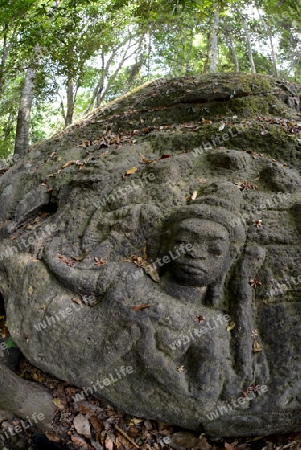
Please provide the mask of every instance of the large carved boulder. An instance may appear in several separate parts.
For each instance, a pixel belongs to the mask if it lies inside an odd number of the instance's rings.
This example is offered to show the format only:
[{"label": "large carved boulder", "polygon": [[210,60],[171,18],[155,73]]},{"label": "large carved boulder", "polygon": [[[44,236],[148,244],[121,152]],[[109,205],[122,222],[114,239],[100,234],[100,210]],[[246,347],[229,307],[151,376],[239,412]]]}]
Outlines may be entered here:
[{"label": "large carved boulder", "polygon": [[0,291],[5,301],[8,327],[16,344],[32,363],[55,376],[83,388],[82,396],[92,393],[135,415],[160,419],[166,422],[216,435],[231,436],[301,431],[301,301],[301,192],[300,159],[301,141],[300,88],[296,85],[257,75],[221,74],[154,82],[108,105],[51,139],[32,148],[29,154],[0,177]]}]

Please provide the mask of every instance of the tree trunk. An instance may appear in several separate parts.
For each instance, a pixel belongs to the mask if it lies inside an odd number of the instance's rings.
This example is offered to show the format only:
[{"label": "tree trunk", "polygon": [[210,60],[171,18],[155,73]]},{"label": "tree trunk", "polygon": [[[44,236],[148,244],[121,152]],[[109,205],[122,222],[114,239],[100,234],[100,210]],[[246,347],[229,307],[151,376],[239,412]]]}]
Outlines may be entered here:
[{"label": "tree trunk", "polygon": [[[122,55],[120,55],[120,58],[119,63],[116,68],[112,75],[108,76],[109,71],[109,67],[108,64],[102,76],[102,80],[100,80],[99,85],[103,89],[98,93],[97,98],[97,105],[95,106],[99,107],[104,98],[118,74],[124,65],[125,61],[129,59],[133,56],[134,56],[137,51],[137,49],[135,49],[132,53],[128,53],[133,46],[135,46],[135,41],[133,45],[132,38],[130,37],[128,41],[127,46],[124,51]],[[104,88],[104,74],[106,77],[106,85]],[[140,39],[140,46],[142,42],[142,36]]]},{"label": "tree trunk", "polygon": [[273,40],[273,36],[272,33],[270,26],[265,22],[264,18],[262,18],[259,5],[256,4],[256,8],[260,18],[263,26],[266,31],[269,38],[272,59],[274,71],[274,76],[278,77],[277,61],[276,56]]},{"label": "tree trunk", "polygon": [[4,75],[4,70],[6,62],[8,55],[8,47],[7,43],[8,27],[6,23],[3,28],[3,30],[4,36],[3,34],[2,52],[0,66],[0,93],[2,93],[4,82],[3,83]]},{"label": "tree trunk", "polygon": [[12,414],[25,420],[22,425],[25,429],[30,426],[30,422],[40,428],[49,428],[54,417],[55,409],[52,396],[47,389],[36,383],[24,380],[16,375],[9,369],[5,365],[0,362],[0,408]]},{"label": "tree trunk", "polygon": [[271,49],[272,58],[274,70],[274,74],[277,78],[278,77],[278,73],[276,57],[273,41],[273,38],[272,33],[270,28],[268,26],[268,32]]},{"label": "tree trunk", "polygon": [[2,43],[0,67],[0,93],[1,95],[3,90],[5,79],[4,81],[5,76],[6,64],[8,58],[14,41],[16,36],[16,30],[14,29],[12,30],[10,38],[9,37],[9,28],[7,24],[3,24],[3,36]]},{"label": "tree trunk", "polygon": [[96,108],[99,108],[101,104],[102,98],[103,98],[102,94],[104,90],[104,85],[102,79],[98,84],[97,88],[96,103]]},{"label": "tree trunk", "polygon": [[232,53],[235,66],[235,70],[237,74],[238,73],[240,72],[240,67],[238,58],[235,45],[232,39],[231,35],[229,35],[228,38],[229,38],[229,42]]},{"label": "tree trunk", "polygon": [[72,123],[74,111],[74,102],[75,98],[74,91],[74,82],[73,78],[72,78],[68,80],[67,91],[67,110],[65,118],[65,125],[66,127]]},{"label": "tree trunk", "polygon": [[207,35],[207,40],[206,55],[204,64],[202,72],[204,75],[207,71],[210,57],[211,39],[211,31],[209,31]]},{"label": "tree trunk", "polygon": [[251,42],[251,38],[247,23],[245,18],[243,17],[242,21],[244,30],[246,35],[248,52],[249,59],[252,73],[256,73],[256,69],[255,64],[253,58]]},{"label": "tree trunk", "polygon": [[26,72],[25,78],[20,100],[18,115],[17,119],[16,134],[14,154],[22,157],[28,150],[29,144],[29,140],[30,118],[32,106],[33,98],[33,92],[35,81],[36,70],[32,68],[28,68]]},{"label": "tree trunk", "polygon": [[211,52],[210,53],[210,73],[216,73],[216,68],[217,64],[216,62],[217,58],[218,44],[218,37],[219,17],[219,8],[217,3],[215,3],[214,6],[214,20],[212,32]]}]

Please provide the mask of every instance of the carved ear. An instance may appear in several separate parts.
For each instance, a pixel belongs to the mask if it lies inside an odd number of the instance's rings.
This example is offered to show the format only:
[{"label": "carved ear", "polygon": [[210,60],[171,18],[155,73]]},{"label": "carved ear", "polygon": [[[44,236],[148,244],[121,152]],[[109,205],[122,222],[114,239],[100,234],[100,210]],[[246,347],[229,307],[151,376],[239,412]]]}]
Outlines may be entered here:
[{"label": "carved ear", "polygon": [[219,279],[215,280],[215,282],[208,286],[207,293],[206,291],[205,305],[211,307],[216,307],[220,306],[219,303],[220,302],[222,298],[223,288],[225,282],[226,276],[226,274],[223,274]]}]

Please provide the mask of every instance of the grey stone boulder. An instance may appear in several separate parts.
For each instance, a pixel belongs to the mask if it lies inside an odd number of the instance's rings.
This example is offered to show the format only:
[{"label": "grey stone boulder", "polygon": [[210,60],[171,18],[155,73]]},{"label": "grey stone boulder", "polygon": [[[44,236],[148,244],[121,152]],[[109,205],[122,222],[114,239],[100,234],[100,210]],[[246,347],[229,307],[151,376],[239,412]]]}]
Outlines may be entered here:
[{"label": "grey stone boulder", "polygon": [[23,354],[37,367],[84,389],[76,401],[92,393],[133,415],[157,419],[186,428],[221,436],[239,436],[301,431],[301,321],[301,278],[300,274],[301,252],[300,215],[301,206],[299,86],[258,75],[218,74],[210,76],[157,81],[106,106],[51,139],[33,147],[28,155],[0,176],[0,292],[4,300],[10,333]]}]

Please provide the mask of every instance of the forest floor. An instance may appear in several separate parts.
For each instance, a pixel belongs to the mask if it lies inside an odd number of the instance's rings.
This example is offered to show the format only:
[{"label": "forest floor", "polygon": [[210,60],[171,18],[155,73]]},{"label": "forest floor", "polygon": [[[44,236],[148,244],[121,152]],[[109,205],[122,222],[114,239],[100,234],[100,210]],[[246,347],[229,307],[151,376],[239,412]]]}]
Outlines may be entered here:
[{"label": "forest floor", "polygon": [[[221,437],[211,438],[203,433],[199,434],[160,422],[131,416],[92,396],[85,396],[84,400],[77,401],[73,398],[78,394],[82,394],[81,390],[41,371],[23,358],[20,363],[19,375],[25,379],[37,382],[46,386],[51,391],[57,410],[52,426],[52,431],[45,432],[46,437],[55,444],[53,448],[71,450],[131,450],[135,449],[148,450],[222,450],[301,450],[301,433],[275,435],[266,437],[261,436],[246,438],[225,438]],[[12,420],[3,420],[0,425],[0,450],[35,450],[32,440],[33,435],[40,432],[36,427],[34,421],[32,426],[27,422],[27,428],[19,432],[22,419],[16,418]],[[51,450],[52,447],[42,446],[36,450]]]}]

